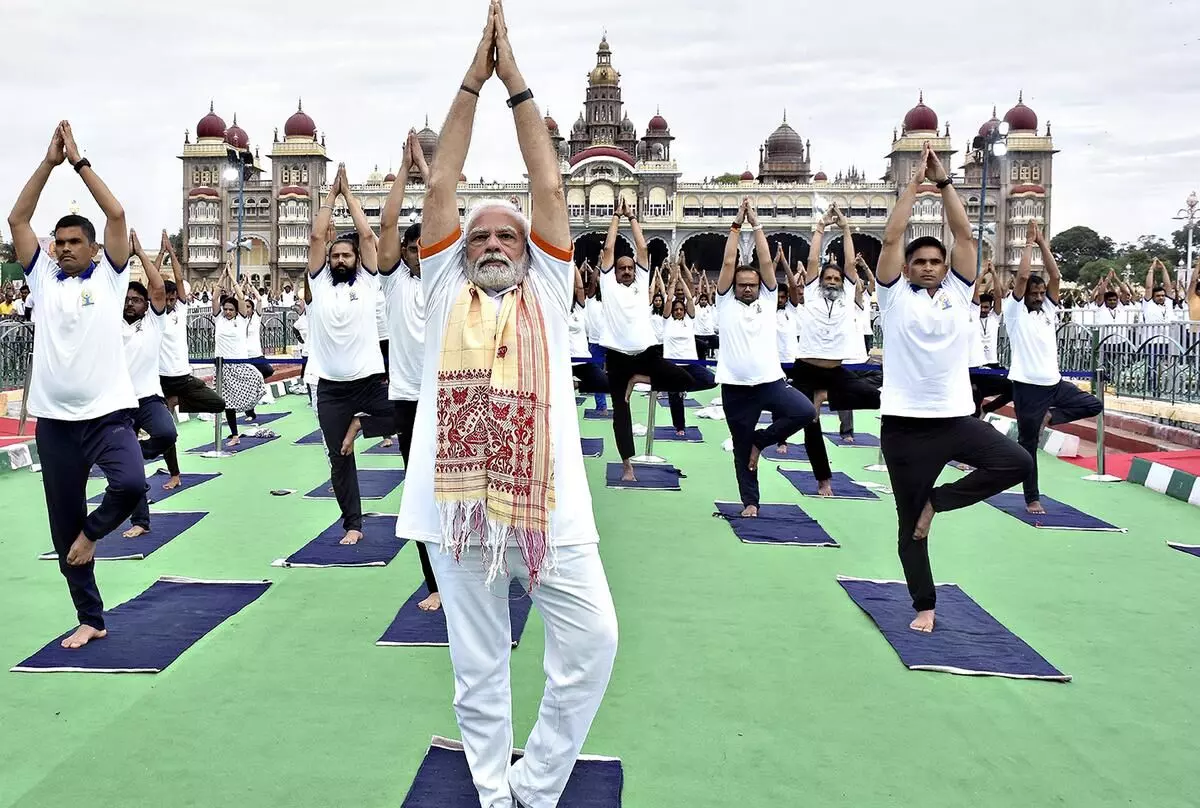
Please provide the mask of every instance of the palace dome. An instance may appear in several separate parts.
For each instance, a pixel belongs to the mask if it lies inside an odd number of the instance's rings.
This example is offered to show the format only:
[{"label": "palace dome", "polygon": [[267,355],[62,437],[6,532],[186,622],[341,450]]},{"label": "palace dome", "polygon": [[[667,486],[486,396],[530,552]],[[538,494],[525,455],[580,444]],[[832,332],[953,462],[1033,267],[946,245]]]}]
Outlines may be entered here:
[{"label": "palace dome", "polygon": [[922,132],[926,131],[937,132],[939,120],[936,112],[926,105],[923,100],[923,92],[920,92],[918,104],[907,113],[904,118],[904,132]]},{"label": "palace dome", "polygon": [[225,137],[226,127],[224,120],[214,112],[212,105],[210,101],[210,111],[197,123],[196,130],[196,134],[197,138],[215,138],[222,139]]},{"label": "palace dome", "polygon": [[312,118],[302,111],[302,104],[298,102],[298,110],[290,116],[285,123],[284,132],[286,137],[304,137],[312,139],[316,139],[316,125]]},{"label": "palace dome", "polygon": [[1038,116],[1032,109],[1023,103],[1023,93],[1021,93],[1017,104],[1006,113],[1004,120],[1009,123],[1011,130],[1016,131],[1036,131],[1038,127]]}]

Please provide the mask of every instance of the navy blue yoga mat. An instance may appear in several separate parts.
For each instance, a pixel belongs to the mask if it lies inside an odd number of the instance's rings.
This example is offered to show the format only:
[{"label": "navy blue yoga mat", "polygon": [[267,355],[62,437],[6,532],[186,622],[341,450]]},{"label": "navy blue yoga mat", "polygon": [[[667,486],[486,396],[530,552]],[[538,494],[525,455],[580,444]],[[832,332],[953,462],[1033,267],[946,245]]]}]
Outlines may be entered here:
[{"label": "navy blue yoga mat", "polygon": [[1031,514],[1026,511],[1026,505],[1023,494],[1014,492],[1003,492],[988,499],[987,503],[1035,528],[1107,532],[1126,532],[1125,530],[1078,510],[1071,506],[1045,496],[1041,497],[1040,501],[1047,514]]},{"label": "navy blue yoga mat", "polygon": [[[96,544],[95,553],[95,560],[142,560],[195,525],[206,516],[207,512],[172,512],[170,513],[154,513],[151,517],[151,532],[135,538],[124,538],[121,533],[131,528],[131,524],[128,520]],[[43,560],[58,560],[57,552],[52,551],[39,556]]]},{"label": "navy blue yoga mat", "polygon": [[839,432],[825,432],[824,435],[828,440],[838,446],[855,447],[878,447],[881,445],[878,437],[867,433],[857,432],[853,433],[853,442],[848,442],[841,436]]},{"label": "navy blue yoga mat", "polygon": [[[684,399],[684,408],[699,408],[703,406],[699,401],[689,397]],[[667,408],[670,406],[668,398],[664,395],[659,398],[658,402],[661,407]]]},{"label": "navy blue yoga mat", "polygon": [[591,458],[598,458],[603,454],[604,444],[603,438],[581,438],[581,451],[584,457]]},{"label": "navy blue yoga mat", "polygon": [[[479,808],[479,796],[473,784],[471,775],[461,743],[434,736],[430,747],[400,808]],[[558,808],[620,808],[623,785],[623,771],[620,759],[592,756],[579,756],[559,801]],[[515,749],[512,760],[516,762],[524,753]]]},{"label": "navy blue yoga mat", "polygon": [[1167,544],[1174,549],[1190,554],[1194,556],[1200,557],[1200,545],[1192,545],[1170,542]]},{"label": "navy blue yoga mat", "polygon": [[761,457],[774,462],[809,462],[805,446],[803,444],[787,443],[787,452],[781,454],[775,445],[764,448],[761,452]]},{"label": "navy blue yoga mat", "polygon": [[[169,474],[164,470],[160,470],[152,475],[148,475],[146,480],[148,485],[147,498],[151,504],[157,504],[177,494],[198,486],[209,480],[219,477],[220,473],[184,473],[180,475],[181,483],[179,487],[169,490],[165,490],[161,487],[169,478]],[[99,504],[103,498],[103,492],[92,497],[88,500],[89,504]]]},{"label": "navy blue yoga mat", "polygon": [[621,463],[608,463],[606,471],[606,486],[612,488],[644,489],[651,490],[680,490],[680,478],[683,476],[679,469],[669,465],[647,464],[632,464],[637,482],[627,482],[622,480],[623,468]]},{"label": "navy blue yoga mat", "polygon": [[239,420],[239,424],[250,426],[259,425],[259,426],[268,424],[290,415],[290,412],[284,412],[280,413],[264,413],[258,414],[255,420],[251,421],[244,414]]},{"label": "navy blue yoga mat", "polygon": [[[228,453],[235,454],[247,451],[278,439],[278,434],[268,438],[258,438],[244,434],[248,429],[242,429],[239,446],[227,447],[225,443],[228,439],[229,435],[223,435],[221,443],[221,450]],[[188,453],[194,453],[198,454],[208,452],[214,448],[211,437],[206,443],[188,450]]]},{"label": "navy blue yoga mat", "polygon": [[[429,612],[419,609],[417,604],[430,595],[427,586],[423,583],[399,610],[394,620],[376,644],[382,646],[448,646],[448,636],[444,613],[441,609]],[[509,593],[510,619],[513,647],[517,646],[527,623],[532,602],[521,582],[515,578],[510,581]],[[437,548],[431,548],[430,552],[437,552]]]},{"label": "navy blue yoga mat", "polygon": [[[853,480],[844,473],[840,472],[832,472],[832,485],[835,496],[830,499],[868,499],[875,500],[879,498],[877,494]],[[778,471],[803,495],[820,498],[817,492],[817,481],[813,472],[808,470],[792,469],[778,467]]]},{"label": "navy blue yoga mat", "polygon": [[678,436],[673,426],[661,426],[655,428],[654,441],[686,442],[699,443],[703,442],[703,436],[698,427],[690,426],[685,428],[685,435],[682,437]]},{"label": "navy blue yoga mat", "polygon": [[272,565],[283,567],[375,567],[386,566],[407,542],[395,536],[396,517],[389,515],[372,515],[363,517],[363,538],[355,545],[341,545],[340,540],[346,534],[340,519],[299,550],[285,559],[276,560]]},{"label": "navy blue yoga mat", "polygon": [[585,409],[584,414],[584,419],[595,420],[612,420],[612,410],[611,408],[601,413],[594,409]]},{"label": "navy blue yoga mat", "polygon": [[908,627],[914,616],[911,597],[904,582],[867,580],[839,576],[839,582],[854,602],[870,616],[906,666],[912,670],[929,670],[968,675],[984,675],[1011,678],[1069,681],[1071,677],[1062,673],[999,622],[954,584],[937,585],[936,623],[932,633],[918,632]]},{"label": "navy blue yoga mat", "polygon": [[586,400],[586,396],[576,396],[575,400],[577,406],[584,404]]},{"label": "navy blue yoga mat", "polygon": [[840,546],[817,522],[796,505],[788,504],[760,504],[758,517],[748,518],[739,516],[744,507],[741,503],[717,502],[718,515],[728,521],[738,539],[745,543],[802,546],[836,547]]},{"label": "navy blue yoga mat", "polygon": [[393,455],[398,456],[400,455],[398,439],[393,438],[393,444],[389,447],[383,446],[383,441],[381,440],[362,453],[369,455]]},{"label": "navy blue yoga mat", "polygon": [[271,585],[269,581],[202,581],[184,578],[162,577],[138,596],[104,613],[108,636],[101,640],[94,640],[80,649],[63,649],[60,644],[74,629],[59,636],[36,653],[13,668],[13,672],[157,673],[165,669],[196,642],[261,596]]},{"label": "navy blue yoga mat", "polygon": [[310,433],[295,441],[295,445],[324,445],[323,433],[319,429]]},{"label": "navy blue yoga mat", "polygon": [[[401,469],[357,469],[361,499],[383,499],[402,483],[405,478],[405,471]],[[332,489],[332,481],[328,480],[306,494],[305,499],[337,499]]]}]

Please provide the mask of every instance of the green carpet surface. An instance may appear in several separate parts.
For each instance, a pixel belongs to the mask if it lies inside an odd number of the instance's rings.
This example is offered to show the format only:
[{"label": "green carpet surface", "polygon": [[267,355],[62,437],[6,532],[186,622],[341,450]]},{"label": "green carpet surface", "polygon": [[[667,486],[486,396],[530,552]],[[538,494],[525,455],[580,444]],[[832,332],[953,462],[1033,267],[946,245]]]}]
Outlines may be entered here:
[{"label": "green carpet surface", "polygon": [[[877,629],[836,584],[837,574],[899,580],[895,512],[889,495],[877,501],[823,501],[800,497],[767,460],[760,471],[763,502],[797,502],[842,545],[840,549],[742,545],[714,513],[713,501],[738,499],[725,422],[698,420],[704,444],[658,443],[655,451],[685,471],[681,493],[605,489],[604,464],[617,460],[610,421],[583,421],[583,436],[605,438],[604,457],[586,460],[605,564],[619,615],[620,645],[613,680],[583,752],[623,758],[626,808],[771,808],[787,806],[1194,806],[1200,785],[1198,715],[1200,559],[1168,549],[1165,540],[1191,541],[1200,535],[1200,510],[1134,485],[1085,483],[1081,468],[1041,455],[1043,492],[1129,530],[1124,534],[1036,530],[984,504],[936,517],[930,541],[936,580],[955,583],[1074,681],[1064,684],[907,671]],[[336,502],[301,498],[329,476],[322,448],[291,443],[317,427],[305,398],[290,395],[264,411],[292,411],[270,426],[282,440],[215,461],[180,453],[184,471],[221,471],[223,476],[154,508],[210,511],[198,525],[144,561],[102,562],[97,575],[108,608],[135,597],[161,575],[275,581],[266,595],[208,635],[159,675],[27,674],[6,671],[75,623],[70,600],[55,563],[37,560],[50,546],[40,475],[24,472],[0,478],[6,513],[0,537],[0,758],[0,808],[251,806],[270,808],[400,806],[433,734],[458,737],[452,706],[453,677],[446,648],[378,648],[374,643],[422,580],[416,550],[409,544],[386,568],[278,570],[269,564],[294,552],[338,518]],[[515,738],[522,745],[532,725],[544,682],[542,621],[535,608],[512,662]],[[833,467],[860,481],[887,482],[886,474],[865,472],[878,450],[830,446]],[[180,447],[191,447],[212,434],[211,423],[181,424]],[[360,469],[400,466],[399,456],[358,455]],[[395,513],[403,488],[363,509]],[[878,434],[877,417],[860,413],[856,428]],[[644,419],[645,398],[637,397],[634,417]]]}]

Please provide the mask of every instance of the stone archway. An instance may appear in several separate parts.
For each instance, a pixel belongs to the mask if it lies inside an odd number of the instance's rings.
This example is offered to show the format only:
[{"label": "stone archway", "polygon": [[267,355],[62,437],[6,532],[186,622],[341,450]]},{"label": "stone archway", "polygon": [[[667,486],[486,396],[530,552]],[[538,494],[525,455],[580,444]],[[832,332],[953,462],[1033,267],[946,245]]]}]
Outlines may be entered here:
[{"label": "stone archway", "polygon": [[[598,268],[599,260],[606,239],[607,233],[596,231],[581,233],[574,241],[574,262],[581,267],[586,260],[593,268]],[[615,258],[634,257],[634,249],[632,244],[624,234],[619,234],[615,248]]]},{"label": "stone archway", "polygon": [[777,232],[766,236],[773,258],[778,246],[782,245],[785,256],[795,271],[802,271],[807,262],[811,249],[811,245],[807,240],[793,232]]},{"label": "stone archway", "polygon": [[[852,238],[855,252],[862,255],[873,273],[877,270],[879,256],[882,248],[882,242],[875,236],[862,233],[853,233]],[[827,260],[831,258],[835,259],[838,265],[843,264],[843,237],[839,235],[830,241],[824,251],[823,258]]]},{"label": "stone archway", "polygon": [[661,266],[668,258],[670,253],[668,244],[664,238],[655,237],[648,240],[647,245],[650,266],[648,268],[652,270]]},{"label": "stone archway", "polygon": [[715,280],[722,267],[727,234],[711,232],[702,232],[689,235],[680,243],[679,252],[688,265],[704,273],[711,280]]}]

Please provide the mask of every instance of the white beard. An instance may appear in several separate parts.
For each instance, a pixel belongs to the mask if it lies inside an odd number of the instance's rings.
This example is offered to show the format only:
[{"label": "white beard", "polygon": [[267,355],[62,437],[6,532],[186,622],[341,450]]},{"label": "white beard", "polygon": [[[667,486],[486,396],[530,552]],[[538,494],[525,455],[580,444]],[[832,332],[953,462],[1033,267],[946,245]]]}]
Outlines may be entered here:
[{"label": "white beard", "polygon": [[480,256],[467,270],[467,278],[481,288],[493,293],[516,286],[523,281],[527,273],[529,265],[528,254],[520,264],[515,263],[499,252],[488,252]]},{"label": "white beard", "polygon": [[841,300],[845,293],[845,290],[843,286],[829,287],[822,285],[820,289],[821,294],[824,299],[830,302],[836,302]]}]

